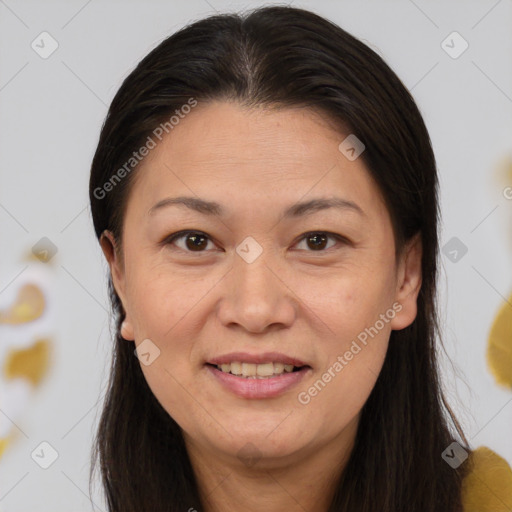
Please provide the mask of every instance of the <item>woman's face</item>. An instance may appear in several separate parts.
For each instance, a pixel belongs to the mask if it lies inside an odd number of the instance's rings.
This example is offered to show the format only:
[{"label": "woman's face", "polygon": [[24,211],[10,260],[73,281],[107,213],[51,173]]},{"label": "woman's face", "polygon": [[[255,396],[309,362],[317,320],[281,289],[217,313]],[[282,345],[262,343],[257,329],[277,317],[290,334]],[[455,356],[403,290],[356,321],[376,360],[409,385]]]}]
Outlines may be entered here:
[{"label": "woman's face", "polygon": [[[348,431],[352,432],[384,362],[391,329],[404,329],[416,316],[416,299],[421,280],[420,269],[421,248],[417,242],[395,267],[395,245],[390,217],[379,192],[361,160],[339,147],[349,134],[338,133],[320,115],[306,109],[289,109],[271,112],[258,109],[246,110],[234,103],[218,102],[198,105],[171,130],[141,162],[128,200],[123,233],[123,261],[109,249],[108,237],[101,242],[111,267],[114,283],[127,315],[122,333],[127,340],[135,340],[143,373],[155,397],[182,428],[187,442],[218,458],[247,464],[246,455],[269,461],[291,461],[334,445]],[[290,365],[302,368],[289,373]],[[172,234],[184,232],[172,241]],[[262,378],[247,377],[256,373]]]}]

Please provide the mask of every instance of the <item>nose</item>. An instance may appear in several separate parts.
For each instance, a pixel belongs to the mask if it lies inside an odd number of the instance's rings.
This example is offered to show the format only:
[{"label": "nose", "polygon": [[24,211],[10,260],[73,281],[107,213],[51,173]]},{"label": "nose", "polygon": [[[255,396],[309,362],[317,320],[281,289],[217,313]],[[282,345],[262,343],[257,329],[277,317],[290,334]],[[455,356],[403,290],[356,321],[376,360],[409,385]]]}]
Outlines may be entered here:
[{"label": "nose", "polygon": [[291,327],[297,315],[299,303],[290,286],[275,264],[268,264],[262,253],[255,261],[249,263],[240,257],[236,256],[233,267],[223,281],[222,296],[218,309],[218,318],[224,326],[232,326],[236,325],[252,333],[261,333],[273,329]]}]

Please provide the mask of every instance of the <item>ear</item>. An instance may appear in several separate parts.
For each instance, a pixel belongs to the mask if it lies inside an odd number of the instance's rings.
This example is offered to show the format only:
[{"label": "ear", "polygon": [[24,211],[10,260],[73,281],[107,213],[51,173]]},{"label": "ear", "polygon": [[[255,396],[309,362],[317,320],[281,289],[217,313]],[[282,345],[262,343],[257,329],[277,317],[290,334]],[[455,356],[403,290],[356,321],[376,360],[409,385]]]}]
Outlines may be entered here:
[{"label": "ear", "polygon": [[133,330],[133,326],[129,317],[128,310],[126,306],[125,287],[125,280],[124,265],[120,257],[115,238],[112,232],[108,230],[104,230],[100,237],[100,245],[109,266],[115,290],[120,299],[126,314],[121,327],[121,336],[127,340],[134,340]]},{"label": "ear", "polygon": [[397,313],[390,323],[393,330],[400,330],[410,325],[416,317],[417,313],[417,298],[421,287],[422,279],[422,249],[421,234],[417,233],[405,246],[401,256],[398,271],[397,288],[395,296],[395,301],[401,305],[401,309],[396,309]]}]

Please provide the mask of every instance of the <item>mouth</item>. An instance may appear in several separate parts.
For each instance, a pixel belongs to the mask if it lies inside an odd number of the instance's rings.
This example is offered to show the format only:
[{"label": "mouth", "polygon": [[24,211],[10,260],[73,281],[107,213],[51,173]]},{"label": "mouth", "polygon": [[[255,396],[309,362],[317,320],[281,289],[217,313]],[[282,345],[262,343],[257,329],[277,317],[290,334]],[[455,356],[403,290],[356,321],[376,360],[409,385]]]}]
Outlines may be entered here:
[{"label": "mouth", "polygon": [[313,371],[313,367],[299,360],[277,353],[268,353],[253,355],[239,352],[211,359],[204,365],[214,379],[225,389],[245,399],[260,399],[276,397],[296,386]]},{"label": "mouth", "polygon": [[312,368],[308,365],[300,365],[286,364],[278,362],[268,362],[260,364],[238,361],[234,361],[230,363],[217,364],[207,363],[207,365],[224,373],[247,379],[267,379],[280,376],[289,373],[297,372],[307,368]]}]

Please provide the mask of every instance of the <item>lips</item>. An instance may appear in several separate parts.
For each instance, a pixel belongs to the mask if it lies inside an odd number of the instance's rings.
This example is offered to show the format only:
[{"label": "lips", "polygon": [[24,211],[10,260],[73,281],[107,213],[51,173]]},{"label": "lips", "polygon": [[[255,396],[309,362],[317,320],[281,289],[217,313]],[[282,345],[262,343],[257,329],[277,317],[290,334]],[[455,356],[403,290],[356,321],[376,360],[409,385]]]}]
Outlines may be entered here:
[{"label": "lips", "polygon": [[276,397],[296,385],[306,376],[312,372],[312,367],[300,359],[277,352],[265,352],[257,354],[252,354],[245,352],[233,352],[216,357],[210,358],[205,364],[206,369],[222,387],[240,397],[247,399],[260,399]]},{"label": "lips", "polygon": [[296,371],[263,377],[254,376],[248,377],[230,374],[218,369],[216,365],[206,363],[205,368],[210,376],[224,389],[241,398],[248,399],[265,399],[277,397],[290,390],[297,385],[313,371],[311,367],[306,365],[299,368],[295,367]]}]

